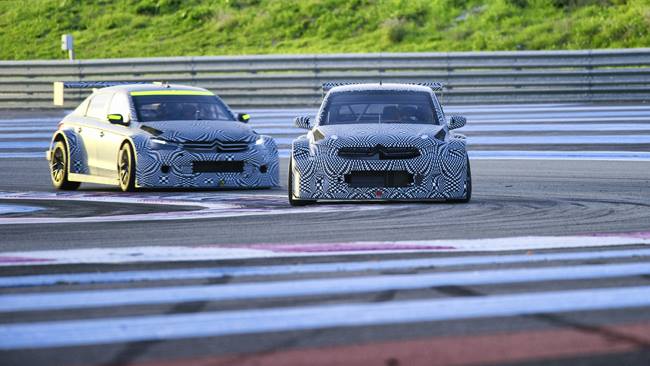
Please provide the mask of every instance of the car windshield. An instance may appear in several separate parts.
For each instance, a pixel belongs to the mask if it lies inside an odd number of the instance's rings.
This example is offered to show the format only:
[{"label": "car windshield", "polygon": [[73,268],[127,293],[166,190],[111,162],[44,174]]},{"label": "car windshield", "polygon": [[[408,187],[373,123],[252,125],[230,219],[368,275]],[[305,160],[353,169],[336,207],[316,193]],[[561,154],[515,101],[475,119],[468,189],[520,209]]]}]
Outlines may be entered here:
[{"label": "car windshield", "polygon": [[362,92],[341,92],[330,95],[320,123],[324,125],[367,123],[402,123],[425,124],[439,124],[434,112],[434,108],[430,94],[425,92],[397,91],[366,91]]},{"label": "car windshield", "polygon": [[213,95],[148,95],[144,96],[132,96],[136,110],[139,122],[150,122],[176,120],[225,120],[234,121],[235,119],[225,106],[223,102]]}]

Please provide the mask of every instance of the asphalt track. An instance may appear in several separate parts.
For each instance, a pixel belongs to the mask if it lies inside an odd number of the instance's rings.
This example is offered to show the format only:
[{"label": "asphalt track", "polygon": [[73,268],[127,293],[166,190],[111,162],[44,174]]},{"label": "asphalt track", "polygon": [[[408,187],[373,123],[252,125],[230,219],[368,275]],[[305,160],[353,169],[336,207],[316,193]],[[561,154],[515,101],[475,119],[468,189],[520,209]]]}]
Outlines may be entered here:
[{"label": "asphalt track", "polygon": [[[476,142],[471,151],[475,194],[470,204],[425,203],[330,203],[296,209],[286,203],[286,187],[251,191],[143,191],[125,195],[112,188],[84,184],[79,192],[57,193],[51,187],[41,147],[54,122],[51,116],[14,115],[12,120],[0,121],[0,170],[7,173],[0,181],[0,364],[147,365],[280,365],[301,364],[380,365],[613,364],[646,365],[650,363],[650,133],[650,106],[532,106],[469,107],[467,135]],[[272,134],[286,150],[286,141],[298,133],[289,126],[287,115],[314,111],[260,111],[256,129]],[[287,160],[282,158],[282,182],[286,182]]]}]

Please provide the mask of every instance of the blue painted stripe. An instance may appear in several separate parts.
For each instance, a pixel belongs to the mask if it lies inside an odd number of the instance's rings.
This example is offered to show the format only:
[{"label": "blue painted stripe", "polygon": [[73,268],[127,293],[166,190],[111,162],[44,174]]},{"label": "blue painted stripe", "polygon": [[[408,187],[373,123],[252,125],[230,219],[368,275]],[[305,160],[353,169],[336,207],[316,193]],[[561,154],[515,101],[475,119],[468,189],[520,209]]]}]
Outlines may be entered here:
[{"label": "blue painted stripe", "polygon": [[[578,113],[591,115],[609,113],[613,112],[620,113],[637,113],[650,112],[650,107],[646,105],[638,105],[602,106],[590,104],[518,104],[502,105],[498,104],[492,105],[475,105],[448,105],[444,107],[446,114],[454,113],[501,114],[533,112],[537,114],[547,112],[556,113],[560,112],[564,114],[570,113],[574,114]],[[301,115],[316,115],[318,109],[289,109],[252,109],[247,111],[252,117],[280,115],[284,115],[293,117]]]},{"label": "blue painted stripe", "polygon": [[42,311],[49,310],[90,308],[206,301],[250,300],[254,299],[367,293],[394,290],[413,290],[441,286],[463,286],[567,280],[586,280],[636,276],[650,274],[650,263],[633,263],[631,264],[597,265],[570,267],[559,267],[523,269],[491,270],[410,275],[370,276],[346,278],[303,280],[222,285],[161,287],[154,288],[83,291],[75,291],[59,293],[5,295],[0,297],[0,312]]},{"label": "blue painted stripe", "polygon": [[61,121],[63,117],[59,118],[53,117],[55,118],[26,118],[6,119],[2,119],[0,120],[0,124],[9,124],[13,123],[18,124],[41,124],[46,123],[44,124],[53,123],[57,123]]},{"label": "blue painted stripe", "polygon": [[[547,145],[551,144],[558,145],[574,145],[589,144],[598,145],[602,144],[615,145],[642,144],[650,144],[650,135],[599,135],[595,136],[591,135],[561,135],[557,136],[475,136],[469,137],[467,141],[469,146],[493,145]],[[281,137],[275,139],[277,144],[291,144],[294,138],[287,138]]]},{"label": "blue painted stripe", "polygon": [[455,299],[433,299],[367,304],[350,304],[199,313],[191,314],[166,315],[9,324],[0,326],[0,350],[91,345],[152,340],[162,340],[302,330],[341,327],[368,326],[491,317],[503,317],[542,313],[551,313],[577,311],[588,311],[650,306],[650,286],[637,287],[564,291]]},{"label": "blue painted stripe", "polygon": [[45,157],[45,152],[43,151],[38,151],[40,152],[36,152],[14,153],[0,153],[0,159],[4,159],[23,158],[35,158],[44,159]]},{"label": "blue painted stripe", "polygon": [[[551,144],[584,143],[606,143],[613,144],[646,143],[650,140],[650,135],[640,135],[622,135],[623,139],[618,139],[617,135],[553,136],[505,136],[501,137],[483,136],[470,136],[468,141],[471,145],[492,144],[506,144],[513,143],[520,144],[543,143]],[[626,125],[630,128],[619,128],[609,125],[572,125],[560,127],[549,126],[509,125],[504,128],[500,126],[476,126],[464,128],[461,132],[505,132],[509,131],[516,132],[534,132],[571,131],[575,132],[596,131],[608,132],[622,130],[650,131],[650,124],[646,125]],[[33,143],[43,144],[43,141],[47,142],[51,139],[53,132],[34,132],[4,133],[0,128],[0,140],[19,139],[42,139],[42,141],[0,141],[0,146],[20,148],[28,142]],[[277,143],[289,144],[297,137],[306,131],[290,128],[256,128],[257,133],[273,135]],[[576,142],[576,138],[583,139]],[[503,142],[500,139],[508,142]]]},{"label": "blue painted stripe", "polygon": [[13,126],[7,127],[0,125],[0,136],[4,132],[17,132],[15,131],[24,132],[28,132],[47,131],[53,133],[57,129],[57,125],[47,126],[37,126],[29,125],[17,126]]},{"label": "blue painted stripe", "polygon": [[[467,115],[468,119],[468,126],[488,124],[502,125],[509,124],[548,124],[551,126],[559,126],[572,123],[577,124],[599,123],[614,126],[624,125],[633,122],[650,122],[650,115],[647,113],[637,116],[613,116],[609,115],[599,116],[578,117],[572,116],[560,116],[550,117],[546,115],[537,115],[523,116],[519,114],[510,116],[506,115],[483,116],[485,115],[473,116]],[[293,126],[293,118],[287,117],[267,117],[259,118],[250,124],[252,127],[261,126]]]},{"label": "blue painted stripe", "polygon": [[[581,151],[577,152],[571,151],[522,151],[469,151],[469,156],[473,159],[522,159],[545,160],[561,160],[565,159],[586,160],[610,160],[633,161],[640,161],[650,159],[650,152],[602,151]],[[43,151],[33,152],[15,152],[0,153],[0,159],[15,158],[45,158],[44,151],[47,147]],[[279,157],[286,158],[290,156],[290,150],[288,146],[283,147],[281,146],[279,150]]]},{"label": "blue painted stripe", "polygon": [[33,206],[19,205],[0,204],[0,214],[19,213],[25,213],[39,211],[44,209],[45,208]]},{"label": "blue painted stripe", "polygon": [[634,249],[630,250],[619,250],[588,252],[561,253],[501,255],[473,256],[463,256],[391,260],[302,264],[270,266],[220,267],[174,269],[168,270],[126,271],[99,273],[95,272],[68,274],[64,273],[56,274],[0,277],[0,288],[13,287],[44,286],[62,284],[121,283],[119,282],[185,280],[232,277],[268,276],[324,273],[329,272],[338,273],[372,271],[399,270],[411,270],[421,268],[444,268],[458,266],[540,263],[550,261],[574,261],[650,257],[650,249]]},{"label": "blue painted stripe", "polygon": [[557,136],[489,136],[475,136],[468,138],[468,146],[485,145],[511,145],[520,144],[524,145],[531,144],[549,145],[550,144],[570,145],[579,144],[611,144],[615,145],[636,144],[650,144],[650,135],[600,135],[596,136],[584,135],[561,135]]},{"label": "blue painted stripe", "polygon": [[41,141],[0,141],[0,149],[22,149],[31,148],[29,149],[37,148],[41,148],[45,150],[49,148],[49,140],[45,140]]},{"label": "blue painted stripe", "polygon": [[[485,124],[475,125],[469,124],[460,131],[471,132],[561,132],[583,132],[587,131],[598,132],[625,131],[650,131],[650,123],[642,124],[638,123],[634,124],[629,123],[623,124],[601,123],[569,124],[508,124]],[[650,122],[650,115],[647,120]]]},{"label": "blue painted stripe", "polygon": [[650,159],[650,152],[604,151],[469,151],[468,154],[473,159],[498,159],[502,158],[507,159],[561,159],[600,160],[646,160]]},{"label": "blue painted stripe", "polygon": [[49,141],[52,137],[54,130],[51,130],[51,132],[47,133],[32,132],[18,133],[5,133],[0,131],[0,139],[44,139]]}]

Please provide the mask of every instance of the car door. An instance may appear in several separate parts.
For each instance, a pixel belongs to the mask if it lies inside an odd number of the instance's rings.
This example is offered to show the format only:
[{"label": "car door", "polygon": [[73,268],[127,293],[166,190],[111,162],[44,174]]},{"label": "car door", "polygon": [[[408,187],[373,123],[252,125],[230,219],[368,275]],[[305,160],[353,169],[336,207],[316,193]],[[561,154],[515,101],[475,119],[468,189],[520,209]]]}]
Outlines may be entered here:
[{"label": "car door", "polygon": [[77,132],[82,138],[87,158],[89,171],[90,175],[97,176],[102,176],[101,167],[97,156],[98,146],[102,143],[100,136],[102,118],[106,119],[107,106],[111,95],[110,93],[98,93],[92,97],[85,115],[79,122],[77,128]]},{"label": "car door", "polygon": [[112,94],[106,114],[100,126],[99,133],[99,144],[97,144],[97,161],[101,176],[112,178],[117,177],[117,162],[119,150],[126,137],[129,135],[130,130],[128,126],[123,124],[113,124],[108,121],[107,114],[120,114],[126,122],[130,121],[130,113],[129,100],[125,93],[118,92]]}]

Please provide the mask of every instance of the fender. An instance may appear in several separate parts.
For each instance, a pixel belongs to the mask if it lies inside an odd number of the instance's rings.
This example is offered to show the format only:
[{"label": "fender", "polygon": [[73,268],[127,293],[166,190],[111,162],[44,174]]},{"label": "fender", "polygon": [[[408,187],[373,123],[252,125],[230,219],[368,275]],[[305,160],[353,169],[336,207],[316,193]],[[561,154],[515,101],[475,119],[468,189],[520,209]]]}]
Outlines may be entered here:
[{"label": "fender", "polygon": [[148,137],[141,135],[134,135],[134,136],[126,138],[123,143],[130,143],[134,150],[135,174],[135,183],[136,187],[140,187],[140,182],[144,181],[144,177],[151,175],[159,171],[162,164],[160,159],[156,159],[154,154],[151,153],[148,146]]},{"label": "fender", "polygon": [[276,142],[271,136],[263,135],[260,136],[264,138],[264,146],[268,152],[267,161],[268,169],[268,173],[271,178],[271,182],[274,187],[279,186],[279,155]]},{"label": "fender", "polygon": [[277,145],[275,141],[272,136],[264,135],[260,135],[260,137],[264,138],[264,145],[267,150],[272,154],[270,155],[276,155],[278,154]]},{"label": "fender", "polygon": [[68,164],[68,169],[70,173],[77,174],[89,174],[88,159],[81,137],[71,128],[65,128],[67,129],[59,130],[53,137],[50,146],[50,150],[51,152],[56,139],[60,136],[63,138],[67,146],[69,159]]},{"label": "fender", "polygon": [[448,143],[443,146],[440,157],[442,172],[441,179],[436,182],[438,186],[438,190],[444,192],[447,198],[453,198],[463,194],[463,186],[467,172],[467,161],[468,157],[466,149],[466,140],[461,137],[457,138],[455,137],[450,139]]},{"label": "fender", "polygon": [[301,135],[292,142],[292,150],[291,158],[293,162],[293,172],[288,172],[294,174],[294,187],[297,186],[298,190],[294,189],[294,196],[300,198],[305,196],[304,192],[313,192],[315,187],[305,187],[305,185],[314,185],[314,176],[316,172],[315,164],[310,155],[310,143],[306,135]]}]

